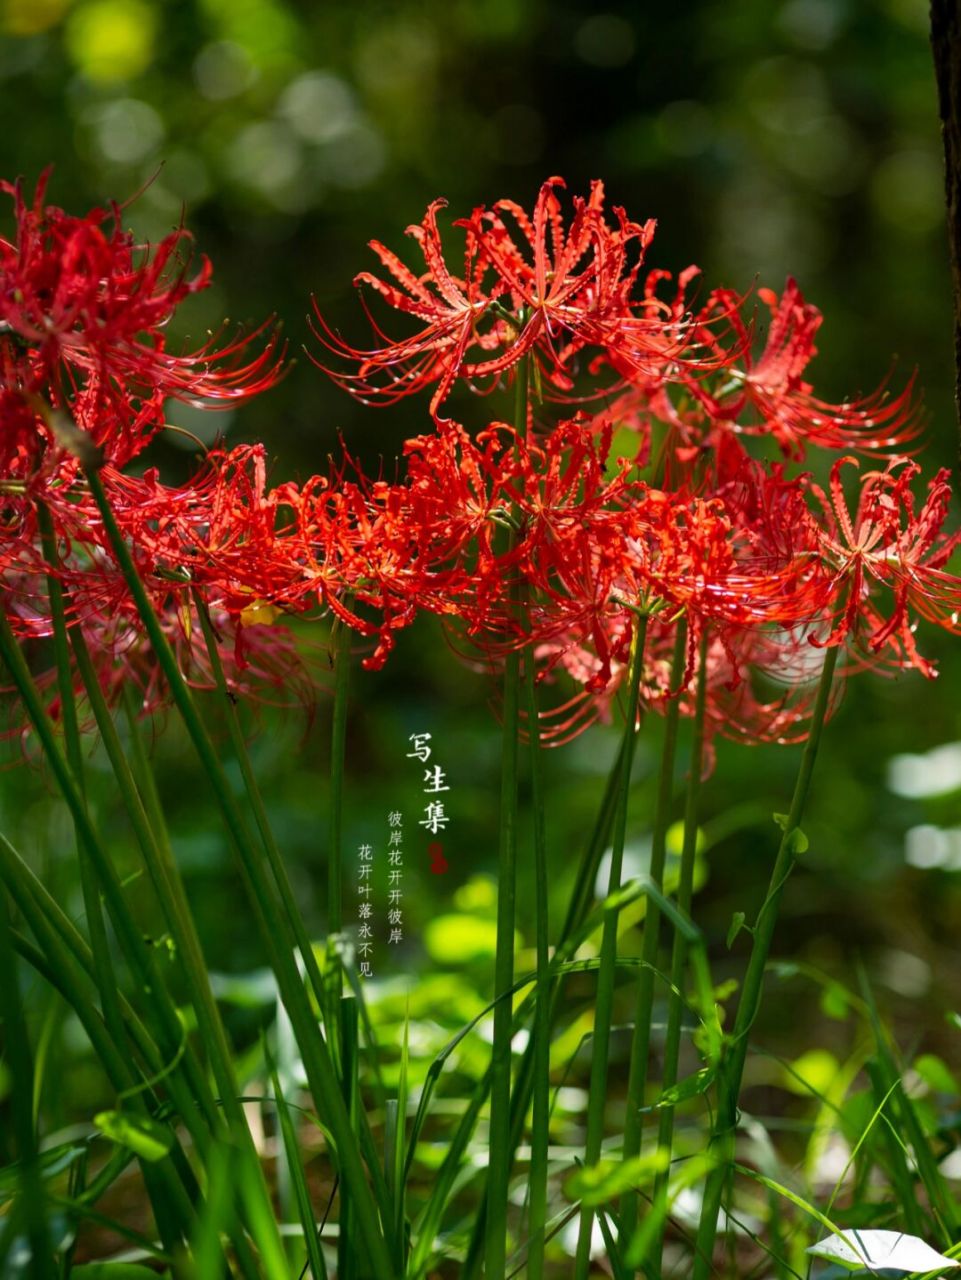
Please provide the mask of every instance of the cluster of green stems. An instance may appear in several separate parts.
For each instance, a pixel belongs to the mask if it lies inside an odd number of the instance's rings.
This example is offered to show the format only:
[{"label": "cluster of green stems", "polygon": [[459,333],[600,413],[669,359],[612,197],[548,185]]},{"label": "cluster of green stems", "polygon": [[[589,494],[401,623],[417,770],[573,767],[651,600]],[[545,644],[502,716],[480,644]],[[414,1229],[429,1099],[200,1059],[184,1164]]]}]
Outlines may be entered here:
[{"label": "cluster of green stems", "polygon": [[[388,1151],[379,1152],[359,1092],[357,1001],[345,988],[339,954],[319,963],[273,835],[222,667],[215,633],[200,596],[194,599],[245,791],[240,805],[106,500],[97,470],[89,468],[88,481],[113,549],[227,831],[236,864],[301,1057],[316,1117],[328,1141],[340,1191],[338,1275],[343,1280],[424,1276],[458,1170],[489,1096],[488,1169],[464,1265],[464,1277],[508,1275],[512,1170],[529,1111],[531,1125],[523,1269],[535,1280],[543,1276],[549,1233],[549,1140],[552,1034],[561,1009],[561,983],[577,946],[600,927],[589,1095],[583,1165],[588,1173],[615,1151],[625,1166],[641,1157],[663,915],[672,925],[661,1097],[677,1083],[685,1007],[694,1007],[705,1027],[717,1097],[701,1219],[695,1242],[694,1280],[709,1277],[721,1205],[732,1168],[739,1093],[781,895],[799,845],[798,834],[828,704],[837,650],[827,649],[812,724],[767,894],[751,932],[751,953],[733,1031],[721,1037],[699,934],[690,921],[704,747],[707,635],[702,633],[676,901],[665,897],[665,862],[677,764],[679,699],[669,701],[654,814],[641,957],[626,967],[637,972],[624,1131],[619,1143],[604,1148],[609,1062],[617,976],[627,963],[617,950],[625,892],[623,872],[648,617],[637,610],[626,683],[625,734],[552,956],[548,910],[548,841],[533,655],[530,649],[505,658],[492,1061],[454,1135],[431,1197],[410,1235],[404,1191],[429,1094],[426,1088],[408,1134],[406,1082],[388,1106]],[[141,1162],[164,1261],[192,1252],[199,1277],[233,1266],[245,1277],[290,1274],[268,1187],[243,1110],[232,1051],[168,835],[132,695],[127,692],[125,742],[102,693],[80,628],[68,626],[52,524],[41,506],[61,715],[55,728],[7,621],[0,617],[0,656],[16,688],[73,820],[89,943],[4,837],[0,837],[0,879],[36,942],[18,933],[0,909],[0,968],[11,973],[15,950],[49,980],[75,1010],[131,1123],[161,1125],[165,1155]],[[188,1035],[153,950],[143,937],[86,796],[84,755],[72,671],[79,673],[188,990],[199,1036]],[[621,1264],[658,1278],[671,1200],[674,1107],[658,1109],[653,1191],[643,1208],[638,1186],[627,1185],[615,1215],[587,1198],[580,1208],[574,1280],[588,1276],[595,1223]],[[335,626],[329,841],[328,928],[332,938],[342,930],[342,835],[349,662],[347,632]],[[518,855],[518,781],[525,736],[531,797],[536,966],[534,974],[515,979],[515,892]],[[33,1120],[17,1111],[24,1226],[41,1276],[54,1275]],[[294,1187],[310,1267],[316,1277],[327,1275],[288,1106],[272,1068],[278,1119],[295,1174]],[[10,1064],[18,1097],[32,1093],[32,1071],[16,983],[3,983],[0,1011],[10,1033]],[[611,844],[608,892],[598,920],[591,916],[592,888],[607,839]],[[529,370],[522,360],[516,379],[516,430],[523,438],[529,416]],[[686,633],[680,620],[673,663],[675,686],[684,672]],[[529,1015],[532,1034],[514,1070],[513,1037]],[[115,967],[121,953],[136,986],[125,996]],[[691,1003],[682,994],[690,979],[697,993]],[[230,1185],[222,1152],[235,1163]]]}]

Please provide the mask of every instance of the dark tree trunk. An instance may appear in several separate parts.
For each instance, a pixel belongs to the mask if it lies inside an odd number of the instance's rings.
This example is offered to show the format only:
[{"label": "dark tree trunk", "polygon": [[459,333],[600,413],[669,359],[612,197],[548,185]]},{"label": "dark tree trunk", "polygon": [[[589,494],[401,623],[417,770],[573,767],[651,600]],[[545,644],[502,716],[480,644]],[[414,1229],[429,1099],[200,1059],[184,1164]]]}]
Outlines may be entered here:
[{"label": "dark tree trunk", "polygon": [[947,222],[955,315],[955,394],[958,417],[961,426],[961,0],[931,0],[931,39],[937,84],[945,163]]}]

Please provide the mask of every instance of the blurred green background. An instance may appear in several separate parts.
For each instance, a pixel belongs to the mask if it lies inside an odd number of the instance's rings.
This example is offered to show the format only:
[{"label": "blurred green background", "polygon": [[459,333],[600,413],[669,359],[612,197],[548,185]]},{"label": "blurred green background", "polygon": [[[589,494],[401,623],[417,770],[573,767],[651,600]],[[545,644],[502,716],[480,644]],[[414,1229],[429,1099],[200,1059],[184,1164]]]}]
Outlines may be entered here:
[{"label": "blurred green background", "polygon": [[[214,264],[215,286],[185,306],[175,337],[278,314],[298,361],[282,386],[232,417],[171,409],[171,418],[205,439],[267,440],[277,480],[323,469],[339,435],[365,465],[393,474],[400,441],[428,427],[425,401],[368,411],[331,385],[303,353],[311,294],[334,326],[359,343],[368,333],[351,278],[372,265],[371,236],[403,249],[403,231],[437,195],[449,198],[451,218],[503,195],[529,206],[545,176],[563,174],[573,193],[602,176],[612,203],[659,224],[649,263],[676,270],[696,261],[708,286],[781,288],[790,274],[826,315],[812,376],[828,400],[872,389],[893,366],[896,384],[917,367],[930,417],[929,465],[953,465],[958,449],[940,142],[924,0],[751,0],[655,5],[496,0],[295,4],[287,0],[2,0],[0,174],[32,183],[52,163],[51,200],[75,213],[111,199],[128,202],[123,219],[142,239],[158,239],[184,219]],[[851,983],[863,957],[905,1044],[957,1059],[961,1042],[943,1016],[958,1001],[961,918],[961,660],[956,642],[929,634],[920,647],[943,658],[939,681],[862,679],[849,690],[825,745],[808,816],[810,847],[786,894],[777,951]],[[420,992],[426,1039],[460,1025],[490,993],[499,738],[489,681],[465,669],[428,622],[406,632],[385,671],[352,678],[346,849],[370,842],[383,855],[391,809],[403,811],[408,834],[405,944],[376,943],[373,993]],[[721,747],[704,803],[709,847],[698,911],[713,940],[718,977],[741,970],[745,937],[727,953],[723,941],[733,910],[756,911],[778,835],[769,815],[786,806],[798,751]],[[328,703],[323,697],[312,717],[244,708],[265,793],[311,927],[324,934]],[[158,729],[155,752],[178,849],[213,969],[248,975],[262,962],[215,815],[173,717]],[[617,735],[603,727],[548,755],[553,908],[559,918]],[[17,743],[0,781],[0,822],[79,915],[68,821],[41,766],[22,767]],[[852,1030],[825,1017],[802,977],[785,975],[757,1036],[792,1057],[817,1043],[841,1054]],[[419,772],[406,754],[410,733],[427,731],[449,779],[446,875],[429,874]],[[630,869],[643,866],[661,726],[652,724],[638,755]],[[137,858],[106,780],[94,798],[120,858],[136,874]],[[101,1087],[78,1058],[62,1100],[64,1122]],[[190,469],[190,442],[171,434],[150,455],[172,479]],[[463,396],[455,408],[471,424],[498,408]],[[519,895],[525,943],[533,944],[526,865]],[[252,1001],[235,1015],[242,1034],[267,1014]]]}]

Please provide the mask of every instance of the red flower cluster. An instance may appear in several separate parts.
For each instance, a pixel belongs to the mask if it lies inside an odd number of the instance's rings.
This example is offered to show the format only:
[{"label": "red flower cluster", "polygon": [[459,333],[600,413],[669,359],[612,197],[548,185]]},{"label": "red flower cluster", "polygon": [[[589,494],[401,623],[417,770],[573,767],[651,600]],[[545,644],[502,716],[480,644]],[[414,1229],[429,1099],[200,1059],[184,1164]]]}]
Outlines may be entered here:
[{"label": "red flower cluster", "polygon": [[[0,243],[0,455],[7,615],[24,636],[50,633],[45,574],[56,571],[65,586],[70,622],[86,629],[110,691],[132,676],[150,704],[160,696],[153,661],[83,477],[102,451],[105,487],[143,579],[192,680],[211,678],[194,611],[202,599],[226,645],[234,684],[290,686],[296,647],[278,622],[283,616],[328,614],[373,643],[364,665],[381,666],[400,631],[424,611],[442,617],[456,639],[495,662],[513,647],[523,649],[548,685],[565,673],[576,685],[545,718],[545,737],[561,741],[610,708],[639,618],[648,618],[641,700],[655,710],[677,696],[688,710],[705,630],[710,727],[740,740],[791,740],[800,735],[824,645],[846,645],[843,669],[913,667],[935,674],[914,642],[915,616],[958,631],[961,584],[946,568],[959,536],[943,532],[949,496],[948,475],[939,472],[919,508],[910,490],[920,468],[896,453],[919,429],[912,387],[831,406],[804,379],[821,318],[790,280],[781,298],[761,290],[771,321],[758,355],[745,299],[718,288],[697,308],[685,300],[695,269],[681,272],[673,298],[662,295],[668,273],[643,268],[655,225],[606,214],[600,182],[564,217],[556,178],[541,188],[532,215],[504,200],[454,224],[464,239],[463,267],[450,269],[437,220],[439,201],[411,231],[425,262],[418,274],[377,241],[373,246],[388,277],[358,276],[413,323],[409,336],[363,352],[347,347],[318,316],[319,333],[343,363],[334,378],[362,399],[388,401],[430,389],[431,430],[406,442],[404,475],[395,482],[367,480],[348,458],[340,472],[271,488],[262,446],[212,453],[190,485],[170,489],[153,471],[134,479],[118,471],[161,426],[166,397],[206,403],[249,397],[277,380],[282,353],[272,332],[253,356],[250,337],[173,355],[162,334],[179,301],[210,279],[206,262],[193,277],[179,260],[186,233],[175,232],[150,253],[120,230],[118,209],[77,219],[14,192],[17,235]],[[493,388],[518,377],[532,405],[513,426],[496,421],[474,436],[442,413],[457,382]],[[887,468],[865,472],[853,518],[841,490],[845,456],[836,461],[827,490],[788,467],[810,447],[888,455]],[[38,502],[54,517],[61,563],[46,565],[37,533]],[[788,463],[762,464],[746,451],[751,436],[772,436]],[[637,432],[635,456],[611,459],[615,429]],[[670,670],[676,628],[688,635],[684,670]],[[555,401],[574,406],[550,420]]]},{"label": "red flower cluster", "polygon": [[[945,568],[958,538],[943,534],[948,482],[941,472],[917,513],[908,487],[919,471],[901,452],[920,431],[912,380],[895,396],[885,389],[835,406],[818,397],[806,376],[822,317],[790,279],[782,295],[758,291],[771,317],[758,354],[745,297],[717,288],[696,308],[685,298],[696,268],[681,272],[673,299],[660,296],[669,273],[643,269],[655,224],[634,222],[619,208],[607,216],[600,182],[563,217],[557,178],[543,185],[531,216],[503,200],[453,224],[464,235],[464,268],[454,271],[444,251],[434,202],[421,225],[409,229],[423,256],[423,271],[412,270],[380,242],[372,242],[388,278],[365,272],[356,278],[413,323],[408,335],[367,350],[348,346],[319,315],[319,334],[340,362],[333,378],[364,401],[388,401],[429,389],[435,432],[407,443],[413,537],[450,574],[444,611],[491,655],[522,645],[537,657],[544,679],[562,667],[583,688],[581,700],[564,702],[554,727],[562,737],[605,709],[620,681],[637,616],[649,614],[644,696],[654,708],[690,691],[700,634],[709,627],[710,718],[716,729],[739,738],[789,739],[800,732],[821,646],[847,644],[846,671],[868,665],[934,671],[915,647],[913,614],[957,631],[961,585]],[[828,498],[810,478],[752,460],[745,447],[749,436],[772,437],[786,459],[800,460],[811,447],[886,456],[889,469],[865,475],[856,519],[848,517],[836,464]],[[489,427],[475,439],[441,415],[456,382],[494,386],[521,376],[538,401],[527,422]],[[610,464],[611,429],[628,426],[639,434],[636,457]],[[583,404],[600,394],[606,403],[599,413],[549,420],[547,401]],[[674,628],[682,617],[688,630],[685,673],[669,672]]]},{"label": "red flower cluster", "polygon": [[[138,455],[164,425],[166,401],[175,399],[210,408],[240,402],[272,385],[280,377],[283,349],[269,324],[248,335],[210,338],[196,349],[171,350],[165,332],[180,302],[210,283],[210,265],[204,258],[191,275],[188,232],[176,230],[154,247],[141,246],[123,229],[119,207],[75,217],[44,203],[48,174],[43,175],[29,204],[19,184],[0,183],[13,202],[14,232],[0,243],[0,570],[3,574],[8,619],[22,635],[46,635],[51,629],[45,573],[57,572],[66,588],[69,620],[85,627],[108,690],[132,673],[152,704],[157,674],[144,666],[145,640],[85,483],[84,468],[103,466],[103,480],[146,579],[155,585],[155,603],[184,657],[187,674],[204,665],[181,590],[153,554],[143,503],[156,513],[204,507],[204,481],[188,492],[169,491],[152,475],[138,485],[116,470]],[[62,563],[48,565],[41,549],[37,511],[41,503],[51,513]],[[290,661],[275,665],[278,684],[288,676]],[[273,636],[265,649],[278,649]]]}]

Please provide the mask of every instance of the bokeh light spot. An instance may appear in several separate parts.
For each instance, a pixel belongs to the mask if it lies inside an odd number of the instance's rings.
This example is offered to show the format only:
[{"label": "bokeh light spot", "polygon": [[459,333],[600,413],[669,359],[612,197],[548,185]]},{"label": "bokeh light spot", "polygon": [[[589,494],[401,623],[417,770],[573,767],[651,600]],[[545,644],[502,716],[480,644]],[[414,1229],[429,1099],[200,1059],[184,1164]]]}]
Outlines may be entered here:
[{"label": "bokeh light spot", "polygon": [[367,186],[379,176],[386,162],[386,146],[380,134],[370,125],[359,123],[342,134],[325,147],[322,154],[322,169],[324,176],[334,185],[346,189],[359,189]]},{"label": "bokeh light spot", "polygon": [[229,165],[234,177],[249,187],[267,193],[285,186],[294,179],[301,165],[301,152],[297,140],[285,124],[274,121],[260,121],[244,128],[236,137],[229,151]]},{"label": "bokeh light spot", "polygon": [[199,90],[206,98],[216,101],[225,100],[238,95],[248,88],[256,78],[257,74],[246,51],[234,41],[214,41],[204,47],[197,56],[194,63],[194,78]]},{"label": "bokeh light spot", "polygon": [[936,153],[919,150],[906,150],[895,153],[884,160],[875,172],[872,183],[872,193],[878,213],[888,222],[910,236],[923,235],[942,224],[944,217],[944,183],[941,159]]},{"label": "bokeh light spot", "polygon": [[407,96],[415,100],[423,96],[425,87],[433,80],[438,54],[434,32],[426,26],[398,22],[392,25],[382,24],[371,30],[360,49],[357,60],[358,74],[365,85],[373,91],[398,97]]},{"label": "bokeh light spot", "polygon": [[145,158],[155,150],[164,137],[165,127],[160,115],[148,104],[137,99],[119,98],[91,108],[84,119],[93,127],[97,146],[105,158],[118,164],[132,164]]},{"label": "bokeh light spot", "polygon": [[924,754],[897,754],[889,761],[887,771],[887,787],[895,794],[906,798],[917,799],[947,794],[961,789],[961,743],[956,742],[940,746]]},{"label": "bokeh light spot", "polygon": [[141,0],[92,0],[69,15],[66,31],[66,44],[71,57],[78,68],[88,79],[98,82],[110,82],[130,79],[144,72],[149,66],[153,57],[157,20],[156,10]]},{"label": "bokeh light spot", "polygon": [[596,67],[612,68],[626,65],[634,55],[636,42],[633,27],[624,18],[612,13],[599,13],[586,20],[578,29],[574,38],[574,49],[582,60]]},{"label": "bokeh light spot", "polygon": [[846,16],[846,6],[838,0],[789,0],[778,15],[778,24],[781,30],[799,47],[814,51],[824,50],[834,43]]},{"label": "bokeh light spot", "polygon": [[322,143],[330,141],[346,132],[357,120],[358,113],[353,92],[342,79],[326,71],[312,71],[297,78],[286,88],[278,103],[277,113],[286,119],[297,134],[307,142]]},{"label": "bokeh light spot", "polygon": [[667,105],[658,116],[656,130],[658,138],[664,150],[676,156],[693,156],[703,153],[710,145],[713,138],[713,124],[710,114],[700,102],[689,100],[678,100]]}]

